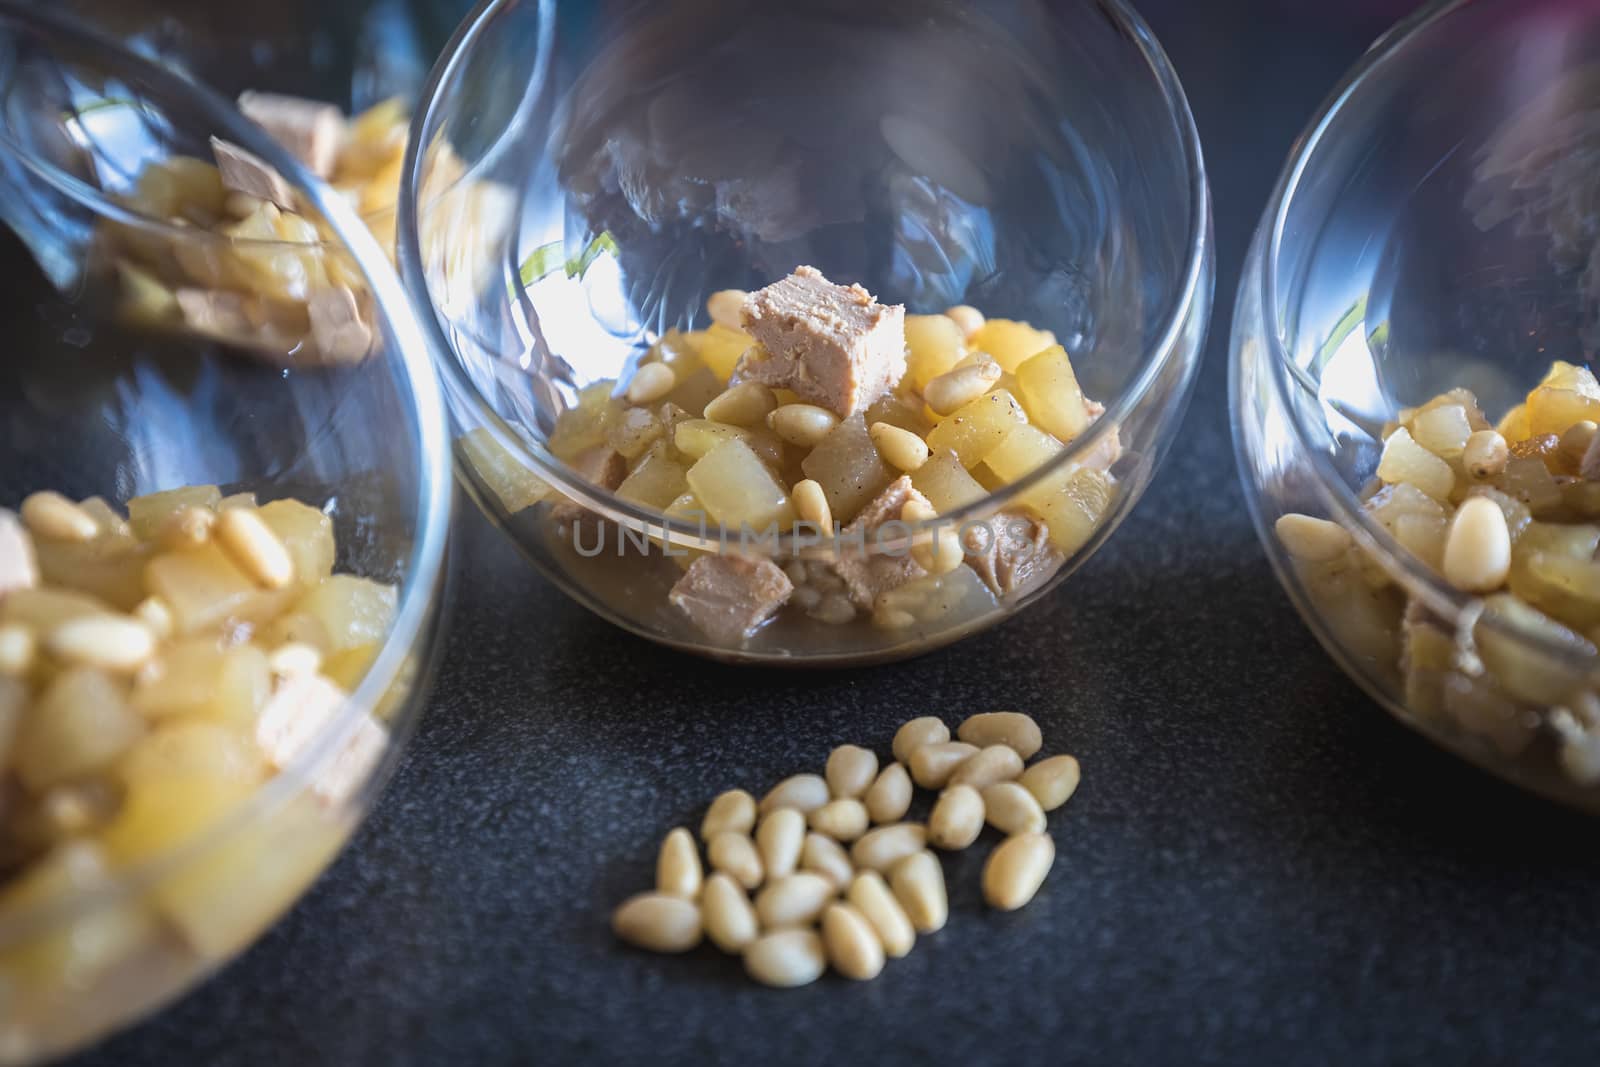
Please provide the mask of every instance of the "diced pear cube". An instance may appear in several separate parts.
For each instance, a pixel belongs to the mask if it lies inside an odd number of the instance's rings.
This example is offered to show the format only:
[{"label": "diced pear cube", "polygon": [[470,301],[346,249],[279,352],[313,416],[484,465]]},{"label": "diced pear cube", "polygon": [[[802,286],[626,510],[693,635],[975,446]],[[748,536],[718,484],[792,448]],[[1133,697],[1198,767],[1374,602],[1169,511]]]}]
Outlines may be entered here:
[{"label": "diced pear cube", "polygon": [[[33,931],[9,942],[0,952],[0,981],[24,990],[89,990],[102,973],[132,956],[157,935],[153,920],[138,896],[108,896],[65,921],[33,924]],[[6,885],[0,896],[0,920],[8,920],[25,912],[112,888],[116,881],[109,858],[97,843],[87,840],[66,840]]]},{"label": "diced pear cube", "polygon": [[258,515],[282,540],[293,561],[295,582],[303,586],[313,585],[332,574],[336,554],[336,547],[332,519],[321,510],[293,499],[279,499],[261,506]]},{"label": "diced pear cube", "polygon": [[743,428],[701,419],[688,419],[677,424],[674,433],[674,445],[683,454],[694,459],[701,458],[726,441],[735,439],[747,440],[751,431]]},{"label": "diced pear cube", "polygon": [[1416,442],[1436,455],[1447,460],[1461,456],[1466,442],[1473,431],[1465,407],[1455,404],[1448,404],[1420,411],[1413,420],[1410,431]]},{"label": "diced pear cube", "polygon": [[1600,423],[1600,396],[1587,395],[1579,391],[1552,387],[1539,387],[1528,395],[1526,407],[1531,436],[1550,434],[1560,435],[1574,423],[1586,420]]},{"label": "diced pear cube", "polygon": [[991,318],[969,339],[969,348],[987,353],[995,359],[1005,372],[1014,372],[1023,362],[1056,344],[1056,337],[1050,332],[1036,329],[1025,323],[1005,319]]},{"label": "diced pear cube", "polygon": [[998,388],[969,403],[943,419],[929,432],[927,439],[930,449],[936,451],[947,449],[955,452],[962,464],[970,470],[984,461],[992,450],[999,445],[1014,428],[1027,422],[1027,417],[1022,407],[1007,390]]},{"label": "diced pear cube", "polygon": [[952,451],[941,451],[930,456],[929,460],[911,475],[913,487],[923,494],[940,514],[947,514],[984,498],[988,492],[965,468]]},{"label": "diced pear cube", "polygon": [[818,482],[826,496],[832,516],[839,524],[847,523],[898,476],[883,460],[872,441],[863,413],[858,413],[840,421],[812,450],[801,463],[802,471],[806,477]]},{"label": "diced pear cube", "polygon": [[327,637],[323,652],[332,653],[382,640],[389,629],[397,609],[398,592],[395,586],[348,574],[336,574],[327,579],[295,605],[295,610],[316,617]]},{"label": "diced pear cube", "polygon": [[123,684],[100,671],[88,668],[69,668],[58,674],[40,696],[16,740],[13,762],[21,782],[34,792],[108,768],[145,732],[142,718],[129,706]]},{"label": "diced pear cube", "polygon": [[381,648],[381,642],[372,642],[367,644],[357,645],[331,654],[323,662],[321,673],[347,691],[354,691],[367,673]]},{"label": "diced pear cube", "polygon": [[478,427],[458,439],[463,459],[478,476],[478,481],[494,495],[509,514],[515,514],[550,496],[554,489],[518,460],[497,441],[487,427]]},{"label": "diced pear cube", "polygon": [[708,403],[723,392],[726,386],[726,380],[720,377],[707,367],[702,367],[679,379],[677,385],[662,399],[661,404],[672,404],[699,418]]},{"label": "diced pear cube", "polygon": [[1589,397],[1600,398],[1600,385],[1592,371],[1585,367],[1558,360],[1554,361],[1544,377],[1540,382],[1538,388],[1552,388],[1573,391]]},{"label": "diced pear cube", "polygon": [[1086,544],[1107,514],[1115,492],[1115,480],[1107,473],[1094,468],[1078,467],[1060,477],[1053,477],[1022,495],[1021,502],[1046,522],[1050,543],[1064,556],[1069,557]]},{"label": "diced pear cube", "polygon": [[1509,444],[1515,444],[1531,436],[1531,426],[1527,404],[1523,403],[1513,407],[1504,415],[1496,427]]},{"label": "diced pear cube", "polygon": [[985,466],[1006,483],[1018,481],[1053,459],[1064,449],[1062,443],[1036,426],[1024,424],[1013,428],[1001,443],[990,452],[984,462]]},{"label": "diced pear cube", "polygon": [[775,522],[782,531],[793,522],[793,511],[787,492],[753,450],[742,440],[735,438],[725,441],[707,453],[689,469],[686,480],[690,488],[713,520],[728,528],[745,527],[759,532]]},{"label": "diced pear cube", "polygon": [[35,553],[39,572],[45,583],[56,589],[76,590],[95,597],[121,611],[129,611],[144,598],[144,571],[149,555],[148,549],[129,536],[103,535],[91,542],[77,542],[43,539],[37,540]]},{"label": "diced pear cube", "polygon": [[1502,635],[1494,628],[1480,624],[1475,631],[1479,656],[1503,689],[1514,697],[1537,704],[1553,704],[1562,700],[1584,681],[1556,660],[1514,634],[1530,632],[1537,633],[1550,645],[1568,650],[1572,657],[1592,659],[1596,654],[1595,646],[1580,635],[1509,593],[1499,593],[1485,598],[1485,615],[1503,618],[1515,633]]},{"label": "diced pear cube", "polygon": [[931,380],[951,370],[966,354],[966,340],[961,328],[946,315],[907,315],[905,319],[905,334],[908,353],[905,379],[919,391]]},{"label": "diced pear cube", "polygon": [[1386,441],[1377,471],[1378,478],[1386,484],[1409,483],[1436,500],[1447,500],[1455,483],[1454,473],[1448,463],[1416,442],[1408,431],[1402,427],[1394,431]]},{"label": "diced pear cube", "polygon": [[213,776],[250,783],[259,783],[266,777],[267,767],[263,754],[248,731],[211,720],[199,719],[180,719],[156,728],[133,744],[117,765],[117,777],[128,789],[139,789],[144,782],[195,776]]},{"label": "diced pear cube", "polygon": [[607,440],[610,447],[630,461],[645,453],[665,432],[665,427],[657,414],[645,408],[628,408],[609,431]]},{"label": "diced pear cube", "polygon": [[687,468],[673,460],[663,451],[650,453],[621,484],[616,492],[619,497],[645,507],[663,509],[687,490]]},{"label": "diced pear cube", "polygon": [[197,485],[162,491],[133,498],[128,501],[129,519],[134,533],[141,539],[150,540],[158,535],[172,515],[181,508],[192,507],[214,510],[221,501],[221,492],[215,485]]},{"label": "diced pear cube", "polygon": [[1067,354],[1062,346],[1056,345],[1024,361],[1015,371],[1017,393],[1032,422],[1063,442],[1072,440],[1087,428],[1090,421],[1084,398]]},{"label": "diced pear cube", "polygon": [[254,722],[271,691],[271,672],[266,653],[250,642],[224,647],[216,638],[195,638],[171,642],[162,651],[155,668],[138,676],[131,697],[133,707],[147,719],[203,718],[234,725],[248,725]]},{"label": "diced pear cube", "polygon": [[1437,570],[1442,566],[1443,552],[1449,524],[1443,517],[1432,517],[1409,514],[1400,516],[1395,525],[1394,534],[1401,545],[1429,566]]},{"label": "diced pear cube", "polygon": [[[726,385],[742,355],[755,344],[754,339],[741,330],[736,330],[720,324],[713,324],[708,330],[688,334],[700,359],[720,383]],[[703,403],[697,408],[689,408],[696,411],[703,410]]]},{"label": "diced pear cube", "polygon": [[231,620],[259,624],[265,623],[285,608],[297,590],[297,586],[273,591],[262,589],[236,566],[218,544],[209,542],[199,548],[164,553],[153,558],[145,568],[145,586],[150,593],[163,598],[172,612],[177,634],[192,634],[216,628]]}]

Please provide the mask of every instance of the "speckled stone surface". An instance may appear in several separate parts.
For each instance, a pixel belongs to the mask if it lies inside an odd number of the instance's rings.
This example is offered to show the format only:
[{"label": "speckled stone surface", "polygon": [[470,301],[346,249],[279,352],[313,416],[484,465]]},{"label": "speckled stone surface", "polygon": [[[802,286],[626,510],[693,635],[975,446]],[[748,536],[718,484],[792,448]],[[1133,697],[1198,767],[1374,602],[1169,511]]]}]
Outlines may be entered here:
[{"label": "speckled stone surface", "polygon": [[[1285,149],[1327,89],[1394,12],[1379,4],[1169,2],[1144,5],[1191,91],[1215,181],[1221,273],[1209,353],[1181,441],[1150,494],[1110,545],[1048,603],[960,646],[905,665],[832,674],[760,673],[689,661],[614,631],[561,599],[474,513],[459,519],[455,622],[433,705],[395,781],[351,849],[280,927],[203,989],[79,1061],[85,1067],[197,1064],[786,1063],[1590,1063],[1600,1029],[1600,856],[1594,823],[1523,796],[1424,744],[1375,707],[1325,658],[1272,579],[1244,514],[1225,422],[1225,336],[1239,259]],[[953,900],[950,924],[868,986],[833,978],[794,992],[759,989],[713,949],[662,959],[619,947],[606,928],[610,906],[651,881],[654,847],[668,827],[696,821],[716,788],[760,788],[795,770],[819,769],[831,745],[848,740],[886,750],[894,726],[911,715],[993,707],[1026,708],[1042,722],[1049,750],[1072,750],[1084,763],[1082,790],[1052,821],[1060,855],[1037,901],[1013,916],[985,912],[976,891],[984,843],[945,863]]]}]

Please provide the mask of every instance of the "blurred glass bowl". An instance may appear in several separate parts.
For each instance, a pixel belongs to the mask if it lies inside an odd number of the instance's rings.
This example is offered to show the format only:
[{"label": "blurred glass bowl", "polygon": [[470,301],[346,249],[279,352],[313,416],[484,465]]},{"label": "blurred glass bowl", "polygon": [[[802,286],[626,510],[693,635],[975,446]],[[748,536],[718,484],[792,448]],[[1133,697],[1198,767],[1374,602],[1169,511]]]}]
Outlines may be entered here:
[{"label": "blurred glass bowl", "polygon": [[[914,655],[994,623],[1052,588],[1093,553],[1142,493],[1180,420],[1208,319],[1213,275],[1209,196],[1193,122],[1177,79],[1145,25],[1122,2],[1021,0],[981,7],[932,0],[780,6],[706,0],[660,4],[486,1],[441,56],[418,108],[401,206],[400,268],[410,290],[430,303],[458,438],[459,469],[481,506],[566,593],[613,623],[667,645],[728,660],[818,665]],[[921,590],[909,627],[818,621],[790,608],[744,641],[716,641],[691,626],[666,598],[682,571],[659,550],[589,557],[553,518],[564,496],[608,524],[681,550],[728,552],[732,537],[627,501],[574,473],[546,447],[557,418],[592,384],[625,377],[644,352],[671,330],[707,326],[706,298],[718,289],[759,289],[805,263],[919,313],[965,303],[1052,331],[1068,349],[1085,393],[1105,403],[1104,416],[1035,474],[940,519],[957,525],[991,516],[1030,490],[1068,484],[1120,435],[1122,457],[1085,495],[1083,530],[1054,577],[998,600],[967,566]],[[840,540],[785,537],[753,551],[783,562],[838,559]],[[429,179],[441,154],[456,161],[454,184]],[[868,551],[905,552],[905,541]]]},{"label": "blurred glass bowl", "polygon": [[[1524,398],[1557,359],[1591,365],[1600,336],[1600,179],[1600,7],[1561,0],[1458,0],[1434,5],[1383,37],[1338,87],[1293,152],[1258,231],[1242,276],[1232,339],[1232,420],[1248,501],[1271,562],[1303,617],[1339,664],[1391,713],[1445,747],[1521,785],[1600,813],[1600,674],[1594,646],[1541,616],[1460,592],[1405,548],[1361,506],[1360,494],[1375,476],[1387,424],[1403,409],[1461,385],[1472,390],[1492,421]],[[1350,533],[1354,545],[1319,561],[1289,554],[1276,523],[1291,513],[1328,519]]]},{"label": "blurred glass bowl", "polygon": [[[9,356],[0,366],[0,504],[14,506],[28,493],[45,488],[119,503],[151,491],[201,483],[318,505],[332,518],[339,544],[338,568],[401,586],[393,623],[351,696],[295,761],[209,824],[202,815],[182,843],[122,869],[86,872],[69,866],[67,883],[42,901],[0,897],[0,1063],[29,1062],[56,1055],[121,1025],[174,996],[249,944],[313,882],[373,803],[418,715],[437,646],[438,607],[451,492],[444,410],[418,324],[382,250],[347,205],[221,99],[57,15],[0,2],[0,103],[13,136],[17,121],[70,123],[82,88],[134,101],[147,133],[138,150],[146,161],[201,151],[213,133],[247,148],[286,176],[328,223],[372,299],[381,351],[360,364],[327,371],[265,361],[182,332],[142,330],[118,313],[123,291],[96,256],[95,231],[110,219],[133,224],[73,160],[31,155],[14,142],[6,157],[1,197],[20,215],[22,243],[7,239]],[[316,795],[369,712],[382,722],[386,741],[350,791],[331,797]],[[181,935],[168,910],[180,906],[208,932],[204,939]],[[17,786],[12,775],[0,775],[9,798]]]}]

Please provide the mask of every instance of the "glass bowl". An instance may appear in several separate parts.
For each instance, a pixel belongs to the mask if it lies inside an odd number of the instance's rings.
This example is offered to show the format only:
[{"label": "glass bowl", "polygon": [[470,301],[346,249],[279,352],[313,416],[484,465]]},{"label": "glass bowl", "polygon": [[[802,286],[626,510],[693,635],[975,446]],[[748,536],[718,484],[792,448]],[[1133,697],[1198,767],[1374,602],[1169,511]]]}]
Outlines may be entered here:
[{"label": "glass bowl", "polygon": [[[1596,703],[1596,634],[1557,623],[1515,595],[1464,593],[1404,544],[1427,545],[1417,534],[1435,520],[1385,521],[1363,500],[1373,492],[1387,437],[1415,406],[1456,387],[1471,389],[1491,423],[1521,401],[1556,361],[1591,365],[1598,337],[1594,161],[1600,148],[1600,8],[1554,0],[1480,0],[1435,4],[1383,37],[1341,84],[1296,146],[1256,234],[1242,277],[1232,334],[1232,422],[1246,495],[1267,555],[1301,614],[1339,664],[1390,712],[1443,746],[1517,783],[1592,811],[1600,809],[1600,703]],[[1551,477],[1534,464],[1559,494],[1545,502],[1499,482],[1515,539],[1542,524],[1595,522],[1591,491],[1575,476]],[[1450,500],[1484,494],[1489,483],[1458,459]]]},{"label": "glass bowl", "polygon": [[[1139,498],[1175,432],[1201,349],[1214,281],[1209,194],[1192,117],[1173,71],[1144,23],[1121,2],[958,4],[935,0],[778,6],[722,2],[581,4],[496,0],[481,4],[440,57],[419,104],[401,202],[399,261],[409,291],[428,302],[457,435],[458,472],[485,511],[562,590],[617,626],[676,648],[730,661],[820,665],[904,658],[991,625],[1052,589],[1089,558]],[[563,413],[607,398],[643,358],[672,359],[677,331],[705,328],[713,292],[760,289],[805,264],[919,314],[963,304],[1051,331],[1069,352],[1084,394],[1104,402],[1104,414],[1043,466],[860,547],[847,530],[775,528],[767,540],[621,496],[557,459],[550,440]],[[1017,516],[1021,498],[1062,505],[1051,534],[1060,556],[1027,582],[996,591],[967,564],[855,605],[828,589],[833,565],[854,552],[873,568],[950,532]],[[668,598],[690,560],[707,553],[726,559],[796,590],[766,626],[722,633],[693,625]],[[429,179],[442,155],[453,184]],[[798,456],[779,444],[768,470]]]},{"label": "glass bowl", "polygon": [[[319,646],[328,678],[338,657],[343,689],[296,739],[294,755],[275,754],[276,773],[230,779],[226,805],[173,804],[182,819],[133,820],[130,779],[68,770],[46,782],[27,768],[41,731],[25,717],[18,731],[14,651],[0,667],[0,704],[8,717],[0,749],[0,1063],[25,1063],[61,1054],[155,1008],[242,950],[300,896],[333,858],[377,796],[418,716],[438,641],[440,587],[452,489],[444,406],[417,321],[383,251],[344,202],[217,96],[46,10],[0,2],[0,111],[7,131],[71,122],[80,93],[91,90],[136,102],[145,162],[201,152],[212,134],[242,146],[277,169],[326,221],[371,301],[377,350],[363,362],[327,369],[223,346],[192,333],[131,322],[123,313],[123,291],[96,235],[108,224],[167,242],[217,240],[127,213],[86,175],[83,158],[33,156],[13,140],[5,155],[0,199],[23,210],[19,234],[5,234],[11,339],[0,377],[0,506],[13,510],[30,494],[48,488],[91,504],[96,529],[84,543],[55,542],[39,527],[37,564],[52,585],[98,589],[104,611],[120,611],[155,584],[150,567],[131,566],[123,505],[133,497],[190,484],[307,503],[301,517],[325,515],[338,542],[336,569],[399,587],[361,623],[361,645]],[[228,705],[263,719],[230,723],[259,737],[267,706],[288,684],[265,672],[274,643],[285,635],[316,646],[327,635],[294,628],[274,636],[231,614],[198,653],[241,666]],[[139,686],[160,682],[171,662],[158,659],[153,671],[106,681],[107,700],[74,707],[119,707],[117,736],[139,744],[185,719],[139,720]],[[22,660],[23,709],[30,679],[53,688],[70,662],[47,621],[36,621],[40,653]],[[10,541],[0,551],[0,623],[30,631]],[[195,634],[173,611],[138,618]],[[222,699],[220,688],[194,694],[205,708]],[[304,616],[307,600],[284,599]]]}]

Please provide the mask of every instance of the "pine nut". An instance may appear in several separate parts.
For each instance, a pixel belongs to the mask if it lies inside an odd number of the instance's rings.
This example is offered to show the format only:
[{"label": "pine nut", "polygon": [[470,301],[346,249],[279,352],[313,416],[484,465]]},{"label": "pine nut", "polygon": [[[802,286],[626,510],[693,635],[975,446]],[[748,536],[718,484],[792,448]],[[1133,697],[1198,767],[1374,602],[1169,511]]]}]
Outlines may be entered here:
[{"label": "pine nut", "polygon": [[759,810],[763,816],[779,808],[791,808],[805,815],[826,804],[830,798],[829,788],[824,778],[815,774],[798,774],[785,779],[767,793],[760,803]]},{"label": "pine nut", "polygon": [[846,893],[846,900],[858,910],[873,928],[888,957],[901,958],[909,953],[915,943],[915,930],[909,918],[881,875],[875,871],[864,871],[857,874]]},{"label": "pine nut", "polygon": [[910,765],[911,776],[918,786],[927,789],[941,789],[949,783],[952,777],[961,764],[978,753],[977,747],[963,742],[948,742],[925,744],[911,752]]},{"label": "pine nut", "polygon": [[178,550],[203,546],[210,538],[217,520],[217,514],[209,508],[193,506],[184,506],[174,511],[163,525],[159,535],[160,542],[166,547]]},{"label": "pine nut", "polygon": [[666,397],[677,385],[676,374],[671,366],[657,361],[639,366],[626,390],[626,399],[631,405],[640,406],[652,404]]},{"label": "pine nut", "polygon": [[985,816],[985,807],[979,791],[970,785],[956,785],[944,790],[930,813],[928,824],[928,843],[940,849],[959,850],[970,846],[982,832]]},{"label": "pine nut", "polygon": [[47,636],[45,644],[52,655],[66,662],[118,673],[132,673],[149,661],[156,649],[156,638],[143,623],[128,617],[99,615],[81,617],[58,624]]},{"label": "pine nut", "polygon": [[257,512],[236,507],[221,513],[216,524],[216,534],[224,550],[258,585],[270,589],[284,588],[294,579],[293,561],[281,539],[259,516]]},{"label": "pine nut", "polygon": [[875,422],[869,428],[869,435],[883,460],[891,466],[908,473],[916,471],[928,460],[930,453],[929,447],[924,439],[911,431],[885,422]]},{"label": "pine nut", "polygon": [[788,443],[807,448],[814,447],[836,427],[840,419],[834,413],[815,405],[794,403],[779,406],[767,416],[767,424],[781,438]]},{"label": "pine nut", "polygon": [[935,932],[943,928],[948,918],[948,901],[945,880],[939,860],[930,852],[923,850],[901,860],[891,869],[889,880],[891,889],[917,932],[923,934]]},{"label": "pine nut", "polygon": [[836,841],[819,833],[813,832],[807,834],[803,844],[800,860],[800,868],[820,874],[832,881],[841,892],[848,885],[854,876],[854,868],[844,848]]},{"label": "pine nut", "polygon": [[854,841],[867,831],[869,824],[868,812],[862,802],[853,798],[841,798],[811,812],[807,818],[810,829],[842,842]]},{"label": "pine nut", "polygon": [[1023,907],[1034,897],[1052,866],[1055,854],[1054,842],[1046,833],[1029,833],[1011,836],[993,851],[986,862],[982,876],[983,895],[990,906],[1002,911],[1011,911]]},{"label": "pine nut", "polygon": [[949,729],[943,721],[933,716],[922,716],[906,722],[897,730],[892,743],[892,751],[895,759],[903,763],[909,763],[911,753],[922,745],[948,742],[951,736]]},{"label": "pine nut", "polygon": [[917,823],[898,823],[875,828],[856,841],[851,850],[851,859],[856,867],[885,872],[901,859],[923,849],[926,843],[926,832],[924,827]]},{"label": "pine nut", "polygon": [[822,916],[822,936],[829,962],[835,971],[847,978],[858,981],[870,980],[880,974],[885,964],[885,955],[883,946],[872,926],[859,910],[848,904],[835,902],[828,905]]},{"label": "pine nut", "polygon": [[1024,833],[1042,833],[1046,826],[1045,814],[1039,802],[1027,788],[1017,782],[1002,782],[985,787],[981,792],[986,821],[1007,836]]},{"label": "pine nut", "polygon": [[957,305],[946,310],[944,314],[955,322],[962,331],[968,342],[984,325],[986,320],[984,315],[976,308],[966,305]]},{"label": "pine nut", "polygon": [[1028,715],[1017,712],[1003,711],[973,714],[958,726],[957,735],[960,740],[981,748],[993,745],[1007,745],[1024,761],[1038,753],[1043,746],[1042,733],[1036,722]]},{"label": "pine nut", "polygon": [[1493,500],[1483,497],[1470,497],[1462,502],[1452,521],[1446,538],[1442,567],[1445,578],[1455,587],[1467,592],[1486,593],[1498,588],[1506,581],[1511,561],[1511,542],[1504,514]]},{"label": "pine nut", "polygon": [[701,916],[704,933],[719,949],[730,954],[739,954],[760,935],[756,913],[745,892],[735,880],[725,873],[718,872],[707,878],[701,897]]},{"label": "pine nut", "polygon": [[756,845],[748,835],[734,830],[717,832],[710,840],[707,847],[709,863],[714,870],[729,875],[746,890],[753,890],[762,883],[766,867]]},{"label": "pine nut", "polygon": [[[911,556],[916,563],[931,574],[938,575],[950,573],[964,562],[965,554],[956,527],[950,524],[934,525],[927,537],[916,539],[911,548]],[[937,521],[937,513],[929,506],[915,499],[906,501],[902,508],[901,521],[916,526]]]},{"label": "pine nut", "polygon": [[149,596],[136,605],[131,614],[146,625],[159,639],[165,639],[171,636],[175,627],[175,623],[170,608],[160,596]]},{"label": "pine nut", "polygon": [[0,624],[0,676],[18,678],[29,672],[35,662],[37,641],[29,628],[19,623]]},{"label": "pine nut", "polygon": [[1580,420],[1567,428],[1560,437],[1558,451],[1571,470],[1577,470],[1587,452],[1600,432],[1600,426],[1589,420]]},{"label": "pine nut", "polygon": [[809,984],[819,978],[826,969],[826,958],[821,939],[811,929],[783,929],[763,936],[748,946],[744,953],[744,961],[747,973],[756,980],[771,987],[792,988]]},{"label": "pine nut", "polygon": [[839,892],[832,880],[821,874],[802,871],[768,882],[755,897],[755,909],[762,928],[768,930],[782,927],[807,924],[815,920],[827,904]]},{"label": "pine nut", "polygon": [[1470,435],[1464,447],[1462,458],[1463,465],[1468,474],[1475,479],[1481,481],[1495,477],[1504,472],[1510,455],[1508,443],[1501,434],[1493,430],[1479,430]]},{"label": "pine nut", "polygon": [[1007,745],[995,744],[983,748],[956,768],[949,779],[951,785],[969,784],[979,789],[998,782],[1016,780],[1024,770],[1021,757]]},{"label": "pine nut", "polygon": [[714,422],[735,426],[748,427],[764,423],[768,415],[776,409],[777,401],[774,392],[765,385],[755,382],[746,382],[730,387],[705,405],[703,417]]},{"label": "pine nut", "polygon": [[792,808],[781,808],[765,816],[757,827],[756,842],[767,878],[774,879],[785,877],[795,871],[806,832],[804,815]]},{"label": "pine nut", "polygon": [[998,382],[1003,373],[998,363],[990,358],[957,367],[928,381],[923,392],[925,402],[937,415],[946,416],[984,395]]},{"label": "pine nut", "polygon": [[796,483],[790,493],[798,519],[814,525],[824,531],[832,532],[833,528],[831,509],[821,485],[813,479],[805,479]]},{"label": "pine nut", "polygon": [[859,798],[870,788],[878,772],[878,760],[874,753],[862,747],[847,744],[836,747],[829,756],[825,768],[825,778],[834,798]]},{"label": "pine nut", "polygon": [[314,674],[320,670],[323,658],[319,649],[309,644],[301,642],[289,642],[274,650],[268,657],[269,666],[273,673],[281,677],[295,677]]},{"label": "pine nut", "polygon": [[749,294],[740,289],[728,289],[713,292],[707,300],[707,310],[713,322],[729,329],[742,331],[742,307]]},{"label": "pine nut", "polygon": [[31,494],[23,500],[20,509],[21,518],[33,534],[44,539],[72,542],[87,542],[95,539],[99,533],[98,523],[90,513],[58,492],[46,490]]},{"label": "pine nut", "polygon": [[864,799],[871,820],[875,825],[896,822],[904,817],[909,808],[912,797],[912,783],[904,765],[895,761],[883,769],[867,792]]},{"label": "pine nut", "polygon": [[1278,518],[1274,525],[1275,533],[1287,552],[1295,558],[1313,563],[1330,562],[1340,557],[1352,544],[1351,534],[1341,526],[1325,519],[1297,513],[1288,513]]},{"label": "pine nut", "polygon": [[720,832],[729,831],[747,835],[753,831],[757,815],[757,805],[752,795],[743,789],[732,789],[724,792],[716,797],[709,807],[700,827],[700,837],[708,843]]},{"label": "pine nut", "polygon": [[616,909],[612,917],[612,929],[619,939],[633,946],[654,952],[672,954],[686,952],[699,944],[702,934],[700,908],[683,898],[655,893],[642,893],[631,897]]},{"label": "pine nut", "polygon": [[678,827],[669,832],[662,842],[657,861],[657,892],[694,900],[701,890],[703,874],[697,846],[693,837],[686,828]]},{"label": "pine nut", "polygon": [[1062,806],[1074,793],[1079,785],[1081,774],[1079,762],[1072,755],[1057,755],[1044,760],[1026,769],[1019,782],[1035,797],[1044,812],[1053,811]]}]

